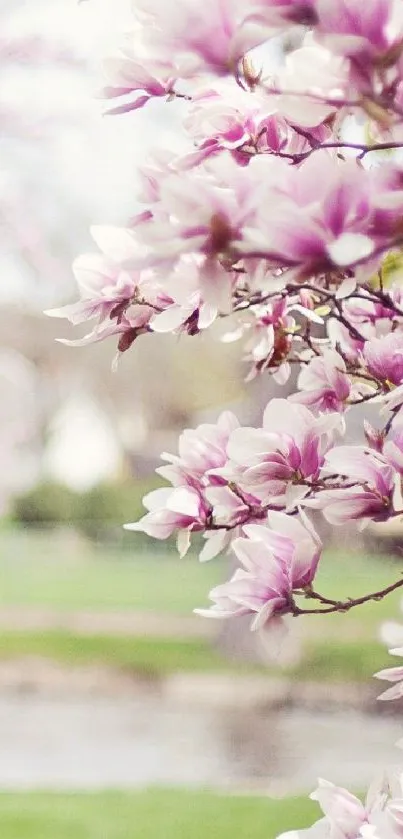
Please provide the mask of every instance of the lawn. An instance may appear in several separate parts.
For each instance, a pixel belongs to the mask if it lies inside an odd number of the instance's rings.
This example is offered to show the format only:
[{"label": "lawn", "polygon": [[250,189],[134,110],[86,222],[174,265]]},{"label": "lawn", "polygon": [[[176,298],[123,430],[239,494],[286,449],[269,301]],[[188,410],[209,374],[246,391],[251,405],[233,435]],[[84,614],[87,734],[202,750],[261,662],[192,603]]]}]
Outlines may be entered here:
[{"label": "lawn", "polygon": [[181,792],[150,790],[136,793],[52,794],[33,793],[29,794],[0,794],[0,822],[2,839],[206,839],[272,839],[288,828],[308,826],[317,816],[317,807],[307,799],[272,800],[260,797],[227,796],[204,792]]},{"label": "lawn", "polygon": [[164,546],[150,541],[145,547],[144,540],[136,543],[136,536],[127,534],[129,549],[110,548],[92,544],[68,532],[4,531],[0,532],[0,606],[24,605],[34,607],[47,607],[53,610],[136,610],[182,614],[190,614],[195,607],[204,604],[207,592],[223,578],[224,569],[221,563],[200,564],[195,557],[182,560],[172,551],[164,551]]},{"label": "lawn", "polygon": [[[182,614],[190,614],[195,607],[206,604],[209,590],[229,575],[225,558],[201,564],[193,554],[181,560],[172,550],[164,550],[164,545],[154,541],[138,540],[135,534],[126,534],[125,549],[95,545],[74,535],[74,531],[44,533],[32,531],[2,530],[0,534],[0,606],[25,605],[51,608],[55,610],[136,610]],[[384,556],[366,556],[358,552],[347,553],[343,550],[326,552],[317,579],[317,589],[328,596],[336,598],[355,597],[370,591],[375,591],[395,581],[403,569],[403,564]],[[402,590],[379,603],[371,603],[341,618],[344,624],[352,619],[369,626],[386,616],[397,615]],[[334,635],[338,633],[337,617],[325,617],[326,623],[334,625]]]},{"label": "lawn", "polygon": [[175,640],[168,638],[118,637],[81,635],[57,630],[44,632],[1,632],[0,637],[0,660],[33,657],[45,658],[70,666],[83,666],[98,663],[150,678],[159,678],[173,672],[191,673],[198,672],[224,672],[241,675],[256,674],[278,677],[283,676],[298,681],[325,681],[329,682],[357,681],[368,682],[374,672],[390,665],[390,660],[384,647],[378,643],[352,640],[341,643],[319,638],[308,642],[302,660],[284,672],[274,665],[267,665],[242,662],[225,657],[206,640],[192,639]]},{"label": "lawn", "polygon": [[[25,606],[62,612],[73,610],[151,611],[165,614],[190,615],[194,607],[207,603],[208,590],[229,574],[225,559],[201,565],[194,555],[182,560],[170,551],[164,551],[150,541],[148,550],[143,540],[141,552],[135,548],[136,537],[122,549],[95,545],[68,533],[41,533],[2,530],[0,534],[0,607]],[[148,638],[83,635],[59,631],[35,632],[2,631],[0,638],[0,659],[30,655],[45,657],[69,664],[87,664],[95,661],[156,677],[174,671],[214,671],[278,673],[278,669],[227,661],[207,640],[190,638],[170,639],[167,619],[167,637]],[[401,593],[397,592],[383,601],[371,603],[353,610],[349,613],[301,618],[305,639],[303,660],[288,672],[291,678],[302,680],[368,680],[372,673],[390,663],[384,648],[377,639],[380,622],[387,617],[398,618]],[[388,558],[332,551],[326,554],[317,579],[317,588],[329,597],[339,598],[352,597],[380,589],[397,579],[401,570],[399,563]]]}]

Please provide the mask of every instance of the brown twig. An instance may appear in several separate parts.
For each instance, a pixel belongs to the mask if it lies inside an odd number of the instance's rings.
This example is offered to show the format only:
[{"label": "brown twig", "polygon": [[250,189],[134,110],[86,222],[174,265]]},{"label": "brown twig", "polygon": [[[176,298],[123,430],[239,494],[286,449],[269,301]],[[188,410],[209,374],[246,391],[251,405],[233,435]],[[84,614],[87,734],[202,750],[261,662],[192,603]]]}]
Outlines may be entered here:
[{"label": "brown twig", "polygon": [[327,608],[302,609],[294,601],[291,605],[291,613],[296,616],[303,614],[324,614],[350,611],[351,609],[372,601],[380,601],[389,594],[403,586],[403,578],[383,589],[358,598],[350,598],[345,601],[334,601],[324,597],[318,593],[308,589],[306,593],[307,596],[319,601],[324,604]]}]

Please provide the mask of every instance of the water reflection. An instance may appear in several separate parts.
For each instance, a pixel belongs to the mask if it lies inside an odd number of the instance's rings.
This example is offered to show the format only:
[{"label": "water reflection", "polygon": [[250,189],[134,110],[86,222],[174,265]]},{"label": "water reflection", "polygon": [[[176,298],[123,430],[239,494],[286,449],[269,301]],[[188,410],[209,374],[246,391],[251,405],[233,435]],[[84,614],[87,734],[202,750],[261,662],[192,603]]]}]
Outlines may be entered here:
[{"label": "water reflection", "polygon": [[278,794],[311,789],[319,775],[353,787],[370,781],[384,766],[398,764],[399,754],[393,744],[402,735],[399,720],[377,717],[376,722],[356,712],[312,713],[295,709],[249,713],[242,711],[190,706],[166,701],[152,693],[134,698],[117,698],[21,696],[0,696],[0,788],[65,788],[83,789],[115,787],[130,788],[155,784],[218,788],[255,788]]}]

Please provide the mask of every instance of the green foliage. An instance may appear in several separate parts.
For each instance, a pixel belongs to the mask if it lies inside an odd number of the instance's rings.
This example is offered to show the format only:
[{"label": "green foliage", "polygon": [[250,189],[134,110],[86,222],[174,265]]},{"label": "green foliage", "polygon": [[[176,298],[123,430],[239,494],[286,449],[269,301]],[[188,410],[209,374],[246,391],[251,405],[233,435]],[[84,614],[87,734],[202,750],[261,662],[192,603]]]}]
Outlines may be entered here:
[{"label": "green foliage", "polygon": [[12,512],[12,519],[16,522],[30,526],[39,526],[54,527],[59,525],[72,524],[89,538],[100,539],[126,522],[133,521],[141,517],[144,512],[142,501],[144,495],[161,485],[161,479],[154,475],[146,480],[99,484],[85,493],[75,493],[64,485],[48,482],[39,484],[31,490],[15,499]]},{"label": "green foliage", "polygon": [[45,527],[68,523],[74,518],[76,506],[76,495],[65,486],[50,482],[40,484],[34,488],[16,498],[13,505],[12,518],[29,526],[40,527]]},{"label": "green foliage", "polygon": [[173,672],[231,672],[235,675],[256,672],[267,672],[263,666],[244,664],[237,661],[229,661],[221,654],[212,648],[207,640],[191,639],[177,640],[169,638],[126,637],[102,635],[87,635],[65,631],[56,630],[43,632],[10,631],[2,632],[0,636],[0,661],[29,656],[44,658],[71,666],[100,664],[129,672],[142,677],[157,679]]},{"label": "green foliage", "polygon": [[[400,250],[396,250],[388,253],[384,258],[381,265],[382,283],[385,290],[386,290],[394,283],[401,284],[403,281],[403,252]],[[370,279],[369,284],[374,290],[379,288],[379,276],[377,272]]]},{"label": "green foliage", "polygon": [[369,683],[373,672],[388,666],[388,655],[384,647],[378,643],[331,642],[319,639],[310,642],[300,662],[287,669],[283,675],[275,664],[267,665],[228,659],[206,639],[187,638],[178,640],[168,637],[152,638],[132,636],[87,635],[59,630],[42,632],[2,631],[0,638],[0,661],[29,656],[43,658],[73,667],[90,665],[95,663],[125,671],[151,680],[163,678],[171,673],[229,673],[234,677],[258,674],[277,679],[282,676],[297,683],[312,682],[343,683]]},{"label": "green foliage", "polygon": [[396,282],[403,279],[403,251],[392,251],[385,256],[382,263],[382,276],[384,285],[389,286],[392,282]]},{"label": "green foliage", "polygon": [[157,789],[132,793],[112,792],[81,794],[38,793],[24,794],[0,794],[0,819],[2,839],[206,839],[234,839],[272,839],[292,826],[305,828],[318,817],[318,807],[307,798],[291,798],[283,800],[271,800],[266,797],[228,796],[205,792],[189,792]]},{"label": "green foliage", "polygon": [[101,538],[117,528],[121,528],[124,523],[135,521],[141,517],[145,511],[142,500],[147,493],[161,486],[161,478],[154,476],[147,480],[116,483],[106,483],[100,484],[78,497],[76,507],[74,521],[79,530],[91,538]]},{"label": "green foliage", "polygon": [[[322,641],[318,639],[309,643],[302,660],[287,674],[296,681],[349,683],[360,682],[369,684],[373,673],[391,665],[387,651],[381,643],[374,642],[341,641],[330,640]],[[383,685],[380,684],[379,694]]]}]

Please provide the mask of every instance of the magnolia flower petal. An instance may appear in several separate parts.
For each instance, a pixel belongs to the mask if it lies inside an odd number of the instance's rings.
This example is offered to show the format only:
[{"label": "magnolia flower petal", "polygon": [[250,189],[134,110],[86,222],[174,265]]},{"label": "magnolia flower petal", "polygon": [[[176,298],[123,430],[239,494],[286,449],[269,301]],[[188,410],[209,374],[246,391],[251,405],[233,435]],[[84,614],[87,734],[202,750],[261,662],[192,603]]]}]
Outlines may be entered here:
[{"label": "magnolia flower petal", "polygon": [[228,546],[228,532],[225,530],[218,530],[214,532],[207,534],[208,537],[199,555],[200,562],[206,562],[214,558]]},{"label": "magnolia flower petal", "polygon": [[390,688],[389,688],[376,698],[380,701],[391,701],[399,699],[403,697],[403,680],[397,684]]},{"label": "magnolia flower petal", "polygon": [[351,265],[370,256],[374,249],[374,242],[368,236],[358,233],[353,233],[345,232],[330,244],[327,249],[329,256],[336,265],[343,266]]},{"label": "magnolia flower petal", "polygon": [[189,550],[191,543],[191,532],[189,528],[185,529],[179,529],[176,542],[178,551],[180,558],[184,558]]}]

